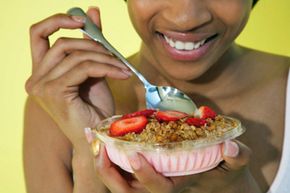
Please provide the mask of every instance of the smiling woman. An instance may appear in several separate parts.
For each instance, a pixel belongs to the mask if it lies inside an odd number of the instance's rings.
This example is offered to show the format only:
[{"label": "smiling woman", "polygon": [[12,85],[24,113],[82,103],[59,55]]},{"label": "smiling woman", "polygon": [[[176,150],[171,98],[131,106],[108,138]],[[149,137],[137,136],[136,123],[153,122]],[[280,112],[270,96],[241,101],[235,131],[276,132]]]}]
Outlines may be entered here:
[{"label": "smiling woman", "polygon": [[[244,47],[234,43],[237,37],[241,38],[239,42],[245,37],[239,36],[244,29],[252,11],[252,0],[181,1],[140,1],[128,0],[127,5],[130,18],[135,29],[141,40],[141,48],[128,59],[151,82],[158,85],[171,85],[185,92],[199,105],[210,105],[221,114],[235,115],[248,130],[238,141],[231,141],[224,144],[223,157],[225,162],[209,172],[199,175],[190,175],[179,178],[170,178],[160,175],[141,157],[133,154],[131,162],[135,175],[133,176],[121,170],[109,161],[106,152],[103,147],[97,157],[93,157],[83,131],[84,127],[94,127],[102,118],[117,114],[123,114],[145,108],[142,87],[135,77],[130,78],[130,71],[125,67],[101,46],[88,39],[65,37],[60,38],[55,32],[59,29],[77,29],[83,26],[83,18],[57,14],[32,25],[30,34],[33,72],[25,85],[29,96],[26,104],[24,136],[24,163],[27,192],[106,192],[109,188],[110,192],[180,192],[184,191],[197,192],[211,192],[216,189],[222,192],[266,192],[274,181],[282,157],[284,133],[285,129],[284,120],[288,117],[285,112],[287,82],[288,78],[289,58]],[[107,1],[99,6],[104,13],[102,23],[105,33],[113,36],[115,31],[106,31],[111,23],[117,27],[119,23],[111,15],[113,1]],[[260,20],[256,22],[254,27],[242,33],[247,33],[254,28],[252,34],[248,35],[254,41],[265,33],[258,32],[258,38],[254,37],[263,20],[269,20],[262,9],[263,6],[276,7],[261,1],[256,6],[252,16],[260,12]],[[88,14],[96,24],[100,24],[99,9],[90,7]],[[75,5],[62,5],[49,12],[64,12]],[[279,13],[287,13],[283,9],[288,2],[276,13],[271,19]],[[125,43],[120,47],[125,51],[129,44]],[[270,43],[265,49],[273,48],[275,44]],[[36,23],[35,19],[31,19],[25,23]],[[252,157],[248,157],[249,149],[253,152]],[[276,32],[275,36],[279,40],[280,32]],[[50,42],[52,33],[56,41]],[[116,34],[118,42],[124,40]],[[268,30],[276,30],[283,25]],[[255,18],[251,16],[250,25]],[[271,114],[275,108],[275,117]],[[230,150],[240,153],[233,154]],[[30,5],[37,5],[37,1]]]},{"label": "smiling woman", "polygon": [[[148,1],[132,1],[128,0],[128,6],[129,14],[134,27],[143,41],[141,54],[164,76],[169,78],[190,80],[195,79],[205,73],[225,52],[243,28],[248,18],[252,5],[251,1],[228,1],[212,3],[196,3],[196,1],[188,1],[178,4],[175,2],[159,3]],[[167,9],[163,8],[165,6],[169,7]],[[220,19],[215,19],[216,16]],[[207,25],[209,23],[212,25]]]}]

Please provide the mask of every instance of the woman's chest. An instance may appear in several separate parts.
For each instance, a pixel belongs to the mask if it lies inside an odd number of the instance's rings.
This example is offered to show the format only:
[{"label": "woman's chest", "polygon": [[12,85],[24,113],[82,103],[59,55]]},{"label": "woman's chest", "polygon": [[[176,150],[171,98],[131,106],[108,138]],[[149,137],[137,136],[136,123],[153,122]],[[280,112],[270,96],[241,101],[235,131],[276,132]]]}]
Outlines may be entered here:
[{"label": "woman's chest", "polygon": [[281,86],[271,85],[252,90],[252,91],[243,93],[227,99],[217,101],[217,106],[220,107],[222,113],[231,116],[236,117],[241,120],[242,124],[246,128],[246,132],[238,139],[249,146],[252,151],[251,160],[249,166],[253,175],[261,187],[266,191],[274,179],[278,170],[279,164],[281,159],[285,125],[285,113],[286,89],[285,84],[280,84]]},{"label": "woman's chest", "polygon": [[[208,105],[215,109],[219,113],[238,118],[246,129],[246,131],[239,139],[248,146],[253,151],[250,167],[253,175],[260,185],[266,189],[272,182],[278,169],[281,155],[283,140],[285,113],[285,103],[286,97],[285,87],[280,87],[268,85],[267,86],[234,95],[230,97],[220,98],[209,98],[201,94],[197,97],[192,96],[198,106],[203,105]],[[116,113],[119,114],[129,113],[137,110],[146,108],[146,102],[144,98],[145,91],[141,84],[135,83],[129,82],[121,82],[114,86],[113,93],[116,103]]]}]

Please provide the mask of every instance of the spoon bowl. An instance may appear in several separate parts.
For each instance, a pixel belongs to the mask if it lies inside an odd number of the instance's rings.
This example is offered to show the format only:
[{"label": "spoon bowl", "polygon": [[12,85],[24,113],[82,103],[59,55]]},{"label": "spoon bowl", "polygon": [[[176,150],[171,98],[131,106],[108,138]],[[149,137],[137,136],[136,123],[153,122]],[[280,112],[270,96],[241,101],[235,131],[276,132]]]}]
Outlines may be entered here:
[{"label": "spoon bowl", "polygon": [[173,87],[167,86],[159,86],[153,85],[146,80],[143,75],[134,68],[105,38],[99,28],[95,25],[81,8],[76,7],[70,9],[67,13],[72,16],[80,16],[85,17],[85,22],[83,27],[81,31],[88,36],[102,45],[119,59],[138,77],[143,84],[146,91],[145,97],[146,99],[146,104],[147,108],[150,108],[164,110],[174,110],[181,111],[187,113],[191,113],[195,112],[197,108],[194,102],[185,94],[179,90]]}]

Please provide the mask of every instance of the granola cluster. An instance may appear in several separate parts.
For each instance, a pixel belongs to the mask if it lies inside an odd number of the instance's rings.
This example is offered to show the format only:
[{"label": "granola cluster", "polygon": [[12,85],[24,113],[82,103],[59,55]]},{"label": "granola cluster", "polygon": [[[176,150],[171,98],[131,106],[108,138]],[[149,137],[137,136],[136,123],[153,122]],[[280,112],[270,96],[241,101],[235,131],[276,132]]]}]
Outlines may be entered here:
[{"label": "granola cluster", "polygon": [[148,122],[143,130],[139,133],[132,132],[125,134],[127,135],[116,137],[119,139],[136,142],[151,143],[163,143],[178,142],[188,140],[195,140],[212,136],[220,136],[233,128],[237,127],[238,123],[234,120],[220,115],[218,115],[213,119],[209,118],[205,120],[207,123],[199,127],[193,125],[189,125],[186,121],[186,117],[177,121],[161,122],[154,117],[153,116],[148,118]]}]

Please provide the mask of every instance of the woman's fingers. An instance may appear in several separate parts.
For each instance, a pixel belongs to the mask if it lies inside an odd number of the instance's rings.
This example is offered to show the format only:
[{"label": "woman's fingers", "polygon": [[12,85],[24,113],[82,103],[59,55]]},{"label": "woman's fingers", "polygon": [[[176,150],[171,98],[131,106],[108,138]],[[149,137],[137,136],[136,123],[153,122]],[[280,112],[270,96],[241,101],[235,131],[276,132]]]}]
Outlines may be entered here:
[{"label": "woman's fingers", "polygon": [[95,139],[95,135],[91,128],[85,128],[84,131],[86,138],[88,142],[91,146],[95,157],[95,167],[97,174],[98,178],[103,182],[112,193],[129,193],[130,188],[127,182],[111,162],[108,157],[104,144],[97,139]]},{"label": "woman's fingers", "polygon": [[[82,51],[76,51],[64,59],[61,63],[54,68],[48,73],[47,78],[50,80],[55,79],[66,73],[79,64],[88,61],[96,63],[100,63],[98,69],[100,70],[113,69],[109,66],[116,67],[115,69],[121,71],[121,72],[130,74],[130,73],[124,65],[114,57],[110,55],[106,55],[94,52]],[[119,78],[123,78],[122,76]],[[113,77],[116,78],[118,77]]]},{"label": "woman's fingers", "polygon": [[89,7],[88,11],[87,9],[87,14],[94,23],[101,29],[102,29],[101,20],[100,11],[98,7]]},{"label": "woman's fingers", "polygon": [[30,34],[31,48],[32,56],[33,68],[35,68],[37,64],[39,64],[43,57],[46,53],[49,48],[49,41],[48,37],[52,34],[60,29],[60,28],[71,29],[79,28],[83,26],[83,24],[81,20],[75,20],[71,17],[65,14],[56,14],[46,19],[31,26],[30,30]]},{"label": "woman's fingers", "polygon": [[149,191],[150,192],[155,193],[162,192],[166,193],[167,192],[171,192],[174,185],[172,181],[171,180],[156,172],[153,167],[149,164],[143,156],[139,154],[135,154],[130,157],[130,163],[136,177],[138,181],[146,187]]},{"label": "woman's fingers", "polygon": [[225,159],[224,165],[227,168],[231,170],[238,170],[247,165],[249,162],[251,154],[251,151],[247,146],[240,142],[236,140],[229,140],[223,143],[223,155],[224,161]]},{"label": "woman's fingers", "polygon": [[100,147],[99,153],[96,158],[96,167],[97,175],[112,193],[127,193],[131,192],[131,187],[129,186],[127,181],[123,178],[115,167],[110,161],[106,152],[106,150],[102,143]]},{"label": "woman's fingers", "polygon": [[117,79],[125,79],[129,77],[130,75],[119,68],[116,67],[111,65],[107,65],[102,63],[97,63],[93,61],[86,61],[77,65],[57,79],[53,80],[54,84],[59,85],[61,85],[70,87],[77,86],[81,84],[86,80],[89,78],[100,78],[107,77]]},{"label": "woman's fingers", "polygon": [[55,43],[47,52],[43,57],[42,61],[41,62],[38,66],[34,68],[33,74],[33,78],[34,80],[38,80],[41,78],[52,69],[57,66],[59,65],[59,63],[76,50],[76,49],[86,51],[84,50],[91,51],[95,51],[99,53],[105,53],[105,49],[90,40],[79,39],[65,38],[59,38]]},{"label": "woman's fingers", "polygon": [[[65,38],[57,42],[63,42],[61,43],[56,43],[48,52],[41,64],[37,69],[33,75],[35,80],[39,79],[52,70],[54,73],[49,74],[62,74],[77,64],[86,60],[89,60],[104,64],[111,65],[118,67],[124,70],[128,69],[124,64],[106,51],[103,47],[99,46],[95,43],[90,40],[78,39],[71,39]],[[73,49],[77,49],[74,52]]]},{"label": "woman's fingers", "polygon": [[77,50],[90,51],[94,51],[100,53],[109,55],[110,53],[104,48],[102,46],[91,40],[85,39],[67,38],[63,37],[56,40],[56,41],[47,52],[45,56],[44,56],[40,66],[37,67],[37,73],[41,74],[45,74],[47,72],[60,62],[62,60],[66,57],[72,53]]},{"label": "woman's fingers", "polygon": [[91,61],[85,61],[75,66],[71,69],[58,78],[53,80],[49,80],[45,77],[39,81],[32,81],[31,79],[27,81],[26,86],[27,91],[30,95],[35,96],[40,96],[46,98],[46,97],[51,98],[52,96],[57,97],[65,98],[66,101],[69,101],[78,97],[78,93],[79,85],[86,81],[89,77],[98,78],[107,77],[119,79],[127,79],[130,75],[121,70],[121,69],[111,65],[101,64]]}]

